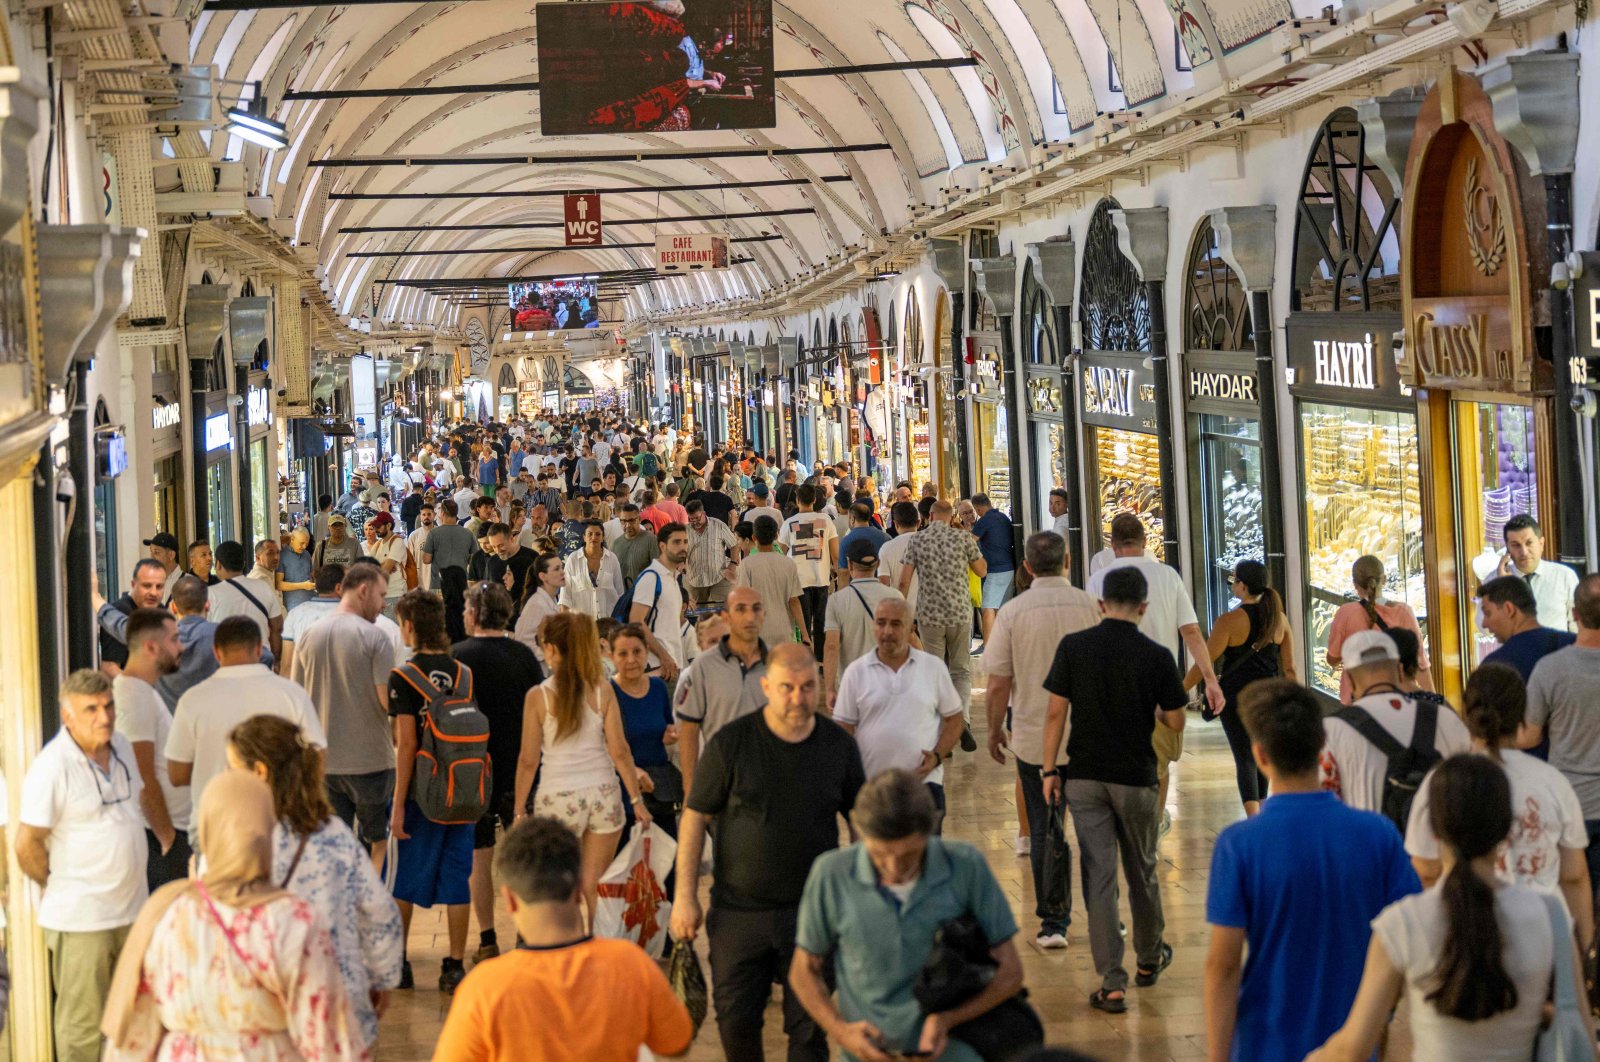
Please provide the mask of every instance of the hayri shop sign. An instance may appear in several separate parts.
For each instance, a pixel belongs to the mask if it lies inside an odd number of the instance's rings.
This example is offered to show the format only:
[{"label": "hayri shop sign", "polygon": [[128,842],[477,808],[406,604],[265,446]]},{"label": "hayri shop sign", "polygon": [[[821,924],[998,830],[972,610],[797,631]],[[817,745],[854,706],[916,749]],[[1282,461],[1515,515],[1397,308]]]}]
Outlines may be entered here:
[{"label": "hayri shop sign", "polygon": [[1365,390],[1373,390],[1377,388],[1372,332],[1366,332],[1360,342],[1350,342],[1331,339],[1312,339],[1312,348],[1315,368],[1313,382],[1318,385]]}]

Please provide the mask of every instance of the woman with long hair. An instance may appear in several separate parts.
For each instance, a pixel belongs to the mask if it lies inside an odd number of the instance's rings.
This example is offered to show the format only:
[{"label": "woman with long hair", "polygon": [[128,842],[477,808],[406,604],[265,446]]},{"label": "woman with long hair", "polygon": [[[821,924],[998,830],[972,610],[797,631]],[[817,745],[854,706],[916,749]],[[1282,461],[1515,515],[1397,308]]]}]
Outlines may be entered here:
[{"label": "woman with long hair", "polygon": [[[1241,604],[1217,619],[1208,640],[1208,649],[1226,701],[1220,717],[1235,762],[1237,787],[1247,816],[1258,814],[1268,784],[1255,762],[1251,741],[1238,711],[1238,695],[1251,682],[1265,678],[1283,677],[1296,681],[1293,635],[1277,591],[1268,585],[1267,567],[1259,561],[1245,560],[1235,566],[1231,588]],[[1202,679],[1197,665],[1185,676],[1185,689],[1194,688]]]},{"label": "woman with long hair", "polygon": [[583,851],[582,884],[591,926],[595,916],[599,880],[617,849],[626,818],[616,780],[620,776],[638,821],[647,824],[651,818],[644,804],[613,686],[605,681],[595,620],[587,615],[565,611],[547,618],[538,632],[550,678],[528,693],[525,703],[522,748],[518,760],[514,800],[519,816],[525,813],[536,773],[540,784],[533,796],[532,813],[561,820],[581,838]]},{"label": "woman with long hair", "polygon": [[234,728],[225,751],[230,766],[261,778],[272,792],[277,823],[274,829],[272,880],[313,906],[330,932],[341,975],[368,1047],[374,1044],[389,990],[402,985],[403,937],[399,912],[363,845],[334,813],[326,795],[321,750],[307,743],[296,725],[275,715],[256,715]]},{"label": "woman with long hair", "polygon": [[[1340,701],[1349,704],[1353,691],[1349,677],[1342,667],[1341,650],[1345,638],[1358,631],[1375,628],[1386,632],[1398,627],[1411,630],[1422,644],[1421,628],[1413,611],[1406,603],[1385,600],[1384,593],[1387,575],[1382,560],[1367,554],[1357,559],[1352,566],[1352,582],[1357,599],[1343,605],[1336,611],[1330,626],[1326,651],[1326,660],[1329,667],[1340,673]],[[1425,654],[1420,654],[1417,682],[1423,690],[1433,690],[1431,668]]]},{"label": "woman with long hair", "polygon": [[[1482,664],[1471,673],[1463,692],[1463,713],[1476,751],[1499,764],[1509,779],[1514,816],[1507,844],[1495,864],[1498,881],[1523,885],[1563,898],[1574,920],[1580,945],[1586,948],[1594,927],[1594,903],[1585,852],[1589,841],[1580,802],[1570,782],[1557,768],[1518,749],[1515,740],[1526,715],[1526,687],[1519,673],[1503,664]],[[1443,870],[1440,849],[1431,821],[1430,787],[1425,784],[1414,800],[1406,834],[1406,848],[1425,888],[1435,883]]]},{"label": "woman with long hair", "polygon": [[[1439,764],[1428,783],[1431,825],[1440,845],[1442,879],[1434,887],[1390,905],[1373,922],[1373,932],[1361,985],[1346,1024],[1306,1062],[1358,1062],[1371,1056],[1403,991],[1407,995],[1416,1059],[1436,1060],[1470,1059],[1474,1062],[1527,1062],[1532,1056],[1556,962],[1571,963],[1574,983],[1582,984],[1581,965],[1568,921],[1557,900],[1524,885],[1503,883],[1496,876],[1497,855],[1513,825],[1511,786],[1503,769],[1486,756],[1456,755]],[[1586,1006],[1582,1007],[1591,1046],[1595,1036]],[[1552,915],[1558,912],[1566,931],[1554,933]]]},{"label": "woman with long hair", "polygon": [[312,905],[277,885],[272,876],[275,812],[272,793],[263,781],[244,771],[224,771],[207,784],[199,806],[199,838],[206,866],[200,877],[169,883],[150,897],[130,931],[113,976],[100,1027],[108,1040],[107,1059],[298,1060],[367,1059],[368,1051],[345,988],[329,932]]},{"label": "woman with long hair", "polygon": [[674,837],[676,805],[683,800],[681,772],[671,762],[667,747],[676,743],[677,735],[668,689],[662,680],[647,673],[649,652],[646,632],[640,625],[628,624],[617,627],[609,636],[609,645],[616,672],[611,681],[619,706],[624,732],[632,754],[642,795],[653,820]]},{"label": "woman with long hair", "polygon": [[565,563],[565,584],[560,588],[559,604],[568,609],[585,614],[595,619],[610,615],[622,591],[623,581],[620,561],[606,546],[603,522],[592,520],[584,526],[584,547],[567,557]]}]

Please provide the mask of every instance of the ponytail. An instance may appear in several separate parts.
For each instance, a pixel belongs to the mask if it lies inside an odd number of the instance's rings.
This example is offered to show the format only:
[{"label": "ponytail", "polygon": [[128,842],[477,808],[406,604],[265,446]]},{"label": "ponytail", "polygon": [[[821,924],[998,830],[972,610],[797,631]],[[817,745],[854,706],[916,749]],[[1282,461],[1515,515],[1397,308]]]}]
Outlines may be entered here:
[{"label": "ponytail", "polygon": [[1382,602],[1382,592],[1387,576],[1382,562],[1376,556],[1366,555],[1357,559],[1352,568],[1352,581],[1358,593],[1361,604],[1368,617],[1369,626],[1386,630],[1387,626],[1375,607]]},{"label": "ponytail", "polygon": [[1280,621],[1285,616],[1282,601],[1277,591],[1270,587],[1266,587],[1260,593],[1258,601],[1261,633],[1259,640],[1253,648],[1259,650],[1274,642]]},{"label": "ponytail", "polygon": [[1444,761],[1435,771],[1429,789],[1431,825],[1440,842],[1451,850],[1455,861],[1439,890],[1447,927],[1439,962],[1430,977],[1433,986],[1425,998],[1440,1014],[1468,1022],[1481,1021],[1517,1007],[1518,992],[1504,966],[1502,934],[1497,920],[1494,888],[1471,866],[1474,860],[1492,853],[1509,835],[1512,819],[1509,781],[1501,766],[1482,757],[1458,754]]},{"label": "ponytail", "polygon": [[1485,664],[1475,668],[1463,691],[1462,714],[1472,737],[1485,745],[1489,756],[1500,761],[1500,746],[1517,733],[1524,720],[1526,709],[1526,686],[1520,674],[1504,664]]}]

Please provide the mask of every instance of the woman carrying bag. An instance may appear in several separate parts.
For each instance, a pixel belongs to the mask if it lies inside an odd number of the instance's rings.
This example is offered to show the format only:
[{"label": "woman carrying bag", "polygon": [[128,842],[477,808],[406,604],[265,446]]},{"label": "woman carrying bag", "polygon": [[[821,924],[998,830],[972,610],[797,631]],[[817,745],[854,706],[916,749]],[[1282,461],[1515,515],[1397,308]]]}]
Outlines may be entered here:
[{"label": "woman carrying bag", "polygon": [[369,1058],[360,1027],[345,990],[330,936],[314,908],[271,880],[275,815],[272,792],[258,777],[241,771],[225,771],[207,783],[199,810],[199,838],[207,867],[201,877],[171,883],[153,894],[134,923],[114,973],[101,1028],[108,1041],[105,1057],[111,1060],[179,1058],[204,1062],[247,1059],[256,1062]]},{"label": "woman carrying bag", "polygon": [[[1394,628],[1403,628],[1412,631],[1423,645],[1421,629],[1413,610],[1405,603],[1385,600],[1383,592],[1387,577],[1383,562],[1374,556],[1366,555],[1357,559],[1352,566],[1352,583],[1358,599],[1342,605],[1335,613],[1328,632],[1326,658],[1329,667],[1340,673],[1340,702],[1350,704],[1353,691],[1347,672],[1343,669],[1341,652],[1344,640],[1357,631],[1375,628],[1387,632]],[[1425,690],[1432,690],[1431,666],[1424,653],[1419,656],[1418,684]]]}]

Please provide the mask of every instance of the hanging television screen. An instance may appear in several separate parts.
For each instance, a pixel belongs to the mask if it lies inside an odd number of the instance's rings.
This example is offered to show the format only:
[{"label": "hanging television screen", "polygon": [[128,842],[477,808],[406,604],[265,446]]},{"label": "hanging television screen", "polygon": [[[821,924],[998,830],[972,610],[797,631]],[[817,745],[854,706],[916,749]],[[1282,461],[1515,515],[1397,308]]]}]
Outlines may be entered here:
[{"label": "hanging television screen", "polygon": [[511,330],[525,332],[561,330],[596,329],[601,324],[601,309],[596,281],[587,279],[510,283]]},{"label": "hanging television screen", "polygon": [[772,0],[638,0],[607,3],[540,3],[536,9],[541,134],[548,136],[614,132],[773,128],[776,124]]}]

